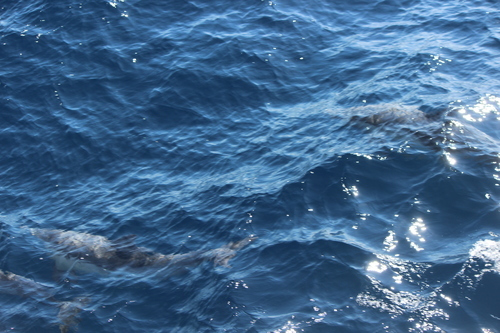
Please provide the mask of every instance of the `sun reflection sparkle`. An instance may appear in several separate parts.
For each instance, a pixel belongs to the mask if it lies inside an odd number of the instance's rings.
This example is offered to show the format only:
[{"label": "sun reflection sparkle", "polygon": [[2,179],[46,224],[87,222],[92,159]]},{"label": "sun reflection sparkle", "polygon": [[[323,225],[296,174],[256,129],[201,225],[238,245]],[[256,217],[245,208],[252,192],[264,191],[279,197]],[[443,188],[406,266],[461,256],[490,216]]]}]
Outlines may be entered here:
[{"label": "sun reflection sparkle", "polygon": [[[416,236],[416,241],[422,243],[426,241],[424,237],[422,235],[423,232],[427,230],[427,228],[422,218],[417,218],[412,221],[412,222],[409,228],[409,231],[411,235]],[[409,242],[411,247],[415,249],[417,251],[421,251],[425,249],[422,247],[414,241],[409,237],[406,237],[407,241]]]},{"label": "sun reflection sparkle", "polygon": [[388,233],[390,234],[383,240],[384,250],[388,252],[393,251],[396,247],[398,243],[398,240],[396,239],[396,235],[394,231],[390,230]]},{"label": "sun reflection sparkle", "polygon": [[372,272],[381,273],[387,270],[387,266],[383,264],[378,261],[373,261],[368,264],[367,271]]},{"label": "sun reflection sparkle", "polygon": [[[478,99],[476,103],[472,106],[466,107],[461,107],[456,109],[457,113],[462,116],[462,118],[470,122],[480,122],[486,119],[489,115],[493,114],[497,115],[497,120],[500,120],[500,111],[499,113],[500,105],[500,97],[489,94],[485,96]],[[460,103],[462,101],[456,101]]]},{"label": "sun reflection sparkle", "polygon": [[456,165],[457,162],[455,158],[453,158],[449,152],[444,152],[444,155],[446,159],[451,166]]}]

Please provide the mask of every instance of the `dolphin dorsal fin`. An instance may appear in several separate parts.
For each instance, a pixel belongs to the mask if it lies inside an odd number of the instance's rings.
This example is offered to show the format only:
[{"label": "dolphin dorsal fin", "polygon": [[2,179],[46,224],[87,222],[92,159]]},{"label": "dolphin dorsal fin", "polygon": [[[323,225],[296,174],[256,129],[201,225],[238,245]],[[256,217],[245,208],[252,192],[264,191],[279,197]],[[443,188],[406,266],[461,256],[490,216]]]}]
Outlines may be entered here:
[{"label": "dolphin dorsal fin", "polygon": [[121,259],[127,260],[131,258],[133,254],[133,253],[137,248],[136,244],[135,243],[136,235],[130,234],[132,235],[129,235],[123,236],[115,240],[113,240],[113,246],[115,250],[115,254]]}]

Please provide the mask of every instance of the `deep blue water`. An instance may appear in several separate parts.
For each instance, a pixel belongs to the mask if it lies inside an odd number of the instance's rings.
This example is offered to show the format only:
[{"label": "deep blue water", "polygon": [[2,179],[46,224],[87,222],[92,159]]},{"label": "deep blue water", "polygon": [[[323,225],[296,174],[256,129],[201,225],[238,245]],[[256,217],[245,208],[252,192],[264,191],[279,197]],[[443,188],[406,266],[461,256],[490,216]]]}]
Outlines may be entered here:
[{"label": "deep blue water", "polygon": [[[77,2],[56,0],[4,1],[0,3],[0,216],[3,232],[0,245],[0,267],[52,288],[60,301],[86,295],[92,299],[80,315],[79,332],[500,332],[500,3],[492,0],[431,0],[273,1],[96,0]],[[164,254],[215,248],[250,235],[259,236],[256,242],[240,251],[227,268],[206,263],[180,275],[162,276],[136,273],[101,276],[90,274],[54,276],[50,251],[22,226],[81,231],[114,239],[136,233],[138,244]],[[0,298],[0,332],[57,332],[57,309],[36,299],[2,294]],[[421,111],[392,112],[377,125],[362,120],[390,109]]]}]

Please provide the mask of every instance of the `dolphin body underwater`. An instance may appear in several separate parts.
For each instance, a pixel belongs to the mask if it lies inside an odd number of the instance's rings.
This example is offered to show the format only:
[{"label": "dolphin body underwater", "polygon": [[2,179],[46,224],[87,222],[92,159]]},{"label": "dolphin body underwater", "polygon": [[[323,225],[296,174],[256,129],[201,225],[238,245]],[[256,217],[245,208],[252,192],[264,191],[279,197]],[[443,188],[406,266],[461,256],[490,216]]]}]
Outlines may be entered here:
[{"label": "dolphin body underwater", "polygon": [[[253,242],[258,237],[247,237],[239,241],[229,243],[219,248],[203,251],[197,251],[181,254],[171,254],[167,255],[153,252],[146,248],[135,246],[135,235],[130,235],[114,240],[110,240],[105,237],[86,233],[53,229],[29,228],[31,234],[48,243],[48,247],[54,251],[53,260],[54,258],[57,270],[71,272],[108,274],[119,269],[138,269],[147,267],[158,270],[168,269],[168,273],[172,274],[211,260],[216,265],[228,266],[228,262],[236,255],[236,251]],[[33,299],[41,303],[60,308],[56,319],[61,333],[66,333],[72,330],[76,332],[80,312],[92,301],[87,297],[79,297],[66,301],[57,300],[54,296],[56,289],[37,282],[29,278],[10,272],[0,270],[0,294],[6,294]]]},{"label": "dolphin body underwater", "polygon": [[59,328],[61,333],[65,333],[72,329],[76,329],[79,320],[78,316],[82,310],[91,300],[87,297],[79,297],[69,301],[59,301],[53,297],[54,291],[51,287],[46,286],[31,279],[9,272],[0,270],[0,293],[5,294],[15,295],[26,298],[31,298],[43,303],[55,306],[59,308],[58,318],[59,322]]},{"label": "dolphin body underwater", "polygon": [[[377,104],[350,108],[346,111],[349,119],[346,125],[360,125],[366,128],[384,128],[392,135],[398,133],[398,136],[406,140],[412,137],[416,137],[421,144],[436,151],[476,151],[476,155],[486,159],[496,161],[499,141],[474,126],[461,121],[460,108],[445,107],[426,112],[414,107],[391,104]],[[487,148],[482,149],[477,147]]]},{"label": "dolphin body underwater", "polygon": [[166,254],[156,253],[144,247],[138,247],[135,243],[136,235],[125,236],[115,240],[111,240],[99,235],[54,229],[29,228],[32,234],[49,244],[49,248],[54,251],[53,258],[59,271],[73,271],[84,273],[97,273],[104,274],[121,269],[139,269],[143,268],[168,269],[170,273],[175,273],[211,260],[216,265],[228,266],[228,262],[236,255],[236,251],[253,242],[258,237],[247,237],[239,241],[227,244],[219,248],[203,251],[197,251],[181,254]]},{"label": "dolphin body underwater", "polygon": [[[398,105],[392,105],[383,104],[379,105],[370,105],[351,108],[349,111],[355,115],[351,117],[351,121],[360,121],[368,124],[375,125],[390,124],[388,123],[399,124],[428,123],[438,119],[442,115],[443,111],[435,113],[427,113],[415,108]],[[357,113],[363,114],[358,116]]]}]

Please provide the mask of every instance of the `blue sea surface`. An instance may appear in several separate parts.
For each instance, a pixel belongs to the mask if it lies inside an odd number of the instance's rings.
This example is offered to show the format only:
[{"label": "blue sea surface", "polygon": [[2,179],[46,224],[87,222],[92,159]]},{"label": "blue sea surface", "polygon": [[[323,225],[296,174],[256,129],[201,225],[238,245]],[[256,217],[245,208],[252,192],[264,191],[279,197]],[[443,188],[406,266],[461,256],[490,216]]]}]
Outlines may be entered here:
[{"label": "blue sea surface", "polygon": [[[447,332],[500,333],[500,2],[493,0],[400,0],[308,1],[94,0],[84,1],[40,0],[3,0],[0,4],[0,270],[14,273],[49,289],[58,301],[89,297],[71,331],[86,332]],[[177,275],[162,274],[149,271],[113,272],[103,276],[93,273],[55,272],[51,250],[26,227],[69,230],[117,239],[135,233],[137,245],[165,254],[214,249],[252,235],[259,238],[238,252],[227,267],[205,262]],[[55,304],[16,294],[0,280],[0,332],[60,332]]]}]

